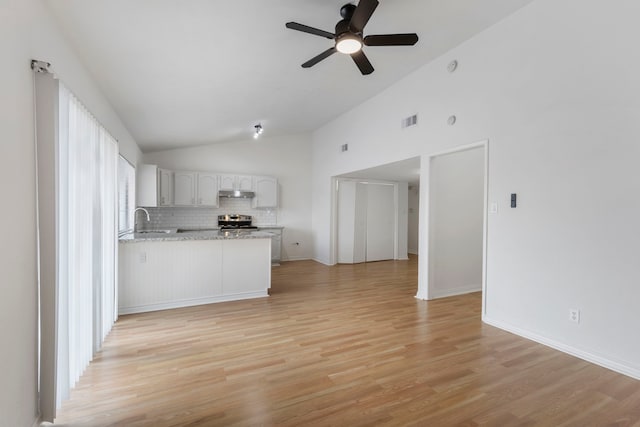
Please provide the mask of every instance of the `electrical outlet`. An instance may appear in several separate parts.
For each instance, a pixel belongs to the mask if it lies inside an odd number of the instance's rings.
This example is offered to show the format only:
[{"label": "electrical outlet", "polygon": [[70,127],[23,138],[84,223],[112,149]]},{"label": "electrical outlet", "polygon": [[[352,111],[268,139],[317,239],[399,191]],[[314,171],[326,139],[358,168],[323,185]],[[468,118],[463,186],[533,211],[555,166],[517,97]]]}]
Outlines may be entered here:
[{"label": "electrical outlet", "polygon": [[569,312],[569,317],[570,321],[577,323],[580,323],[580,310],[578,309],[570,309]]}]

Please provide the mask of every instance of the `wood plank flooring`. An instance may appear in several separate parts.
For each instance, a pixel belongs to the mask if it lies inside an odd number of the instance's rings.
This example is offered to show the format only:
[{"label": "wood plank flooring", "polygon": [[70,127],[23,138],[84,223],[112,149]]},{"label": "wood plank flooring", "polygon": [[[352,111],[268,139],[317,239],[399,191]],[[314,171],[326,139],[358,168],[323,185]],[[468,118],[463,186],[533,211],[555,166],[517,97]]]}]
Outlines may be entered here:
[{"label": "wood plank flooring", "polygon": [[428,302],[416,300],[417,259],[329,267],[310,261],[288,262],[273,270],[271,297],[120,317],[104,346],[59,412],[57,424],[67,426],[543,426],[640,426],[640,382],[481,323],[479,293]]}]

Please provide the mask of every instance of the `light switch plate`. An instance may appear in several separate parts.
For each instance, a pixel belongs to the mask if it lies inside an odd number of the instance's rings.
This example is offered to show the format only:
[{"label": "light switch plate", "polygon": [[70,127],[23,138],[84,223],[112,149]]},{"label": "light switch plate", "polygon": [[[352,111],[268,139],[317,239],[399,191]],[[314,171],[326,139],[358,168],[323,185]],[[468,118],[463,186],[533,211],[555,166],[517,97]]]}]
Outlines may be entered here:
[{"label": "light switch plate", "polygon": [[491,202],[489,212],[493,214],[496,214],[498,211],[498,203],[496,202]]}]

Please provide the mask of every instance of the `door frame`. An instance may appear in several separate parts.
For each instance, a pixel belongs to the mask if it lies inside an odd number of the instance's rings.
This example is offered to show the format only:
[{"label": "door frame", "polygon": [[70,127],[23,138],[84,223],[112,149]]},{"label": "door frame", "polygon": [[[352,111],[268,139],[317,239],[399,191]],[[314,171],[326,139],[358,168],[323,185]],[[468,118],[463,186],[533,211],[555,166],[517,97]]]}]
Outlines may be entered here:
[{"label": "door frame", "polygon": [[430,214],[429,209],[431,197],[430,188],[431,160],[439,156],[480,148],[484,149],[484,193],[483,202],[484,206],[483,213],[482,276],[482,316],[484,317],[486,310],[486,297],[487,291],[486,286],[487,264],[488,200],[489,143],[489,139],[463,145],[450,149],[429,154],[425,156],[421,160],[420,189],[420,197],[419,208],[420,212],[419,225],[420,232],[419,239],[419,266],[418,291],[415,297],[422,300],[432,300],[434,291],[433,285],[430,281],[429,260],[430,256],[429,251],[430,235],[429,231]]}]

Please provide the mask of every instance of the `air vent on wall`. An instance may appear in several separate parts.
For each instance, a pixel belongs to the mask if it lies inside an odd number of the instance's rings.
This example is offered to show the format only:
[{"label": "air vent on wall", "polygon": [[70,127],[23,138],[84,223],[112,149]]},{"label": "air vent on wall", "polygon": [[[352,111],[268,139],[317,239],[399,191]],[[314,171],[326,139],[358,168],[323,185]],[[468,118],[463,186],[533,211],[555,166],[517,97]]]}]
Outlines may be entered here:
[{"label": "air vent on wall", "polygon": [[345,152],[348,151],[348,144],[345,144],[341,145],[341,152]]},{"label": "air vent on wall", "polygon": [[403,128],[405,128],[413,126],[417,124],[417,114],[415,114],[406,118],[402,119],[401,126]]}]

